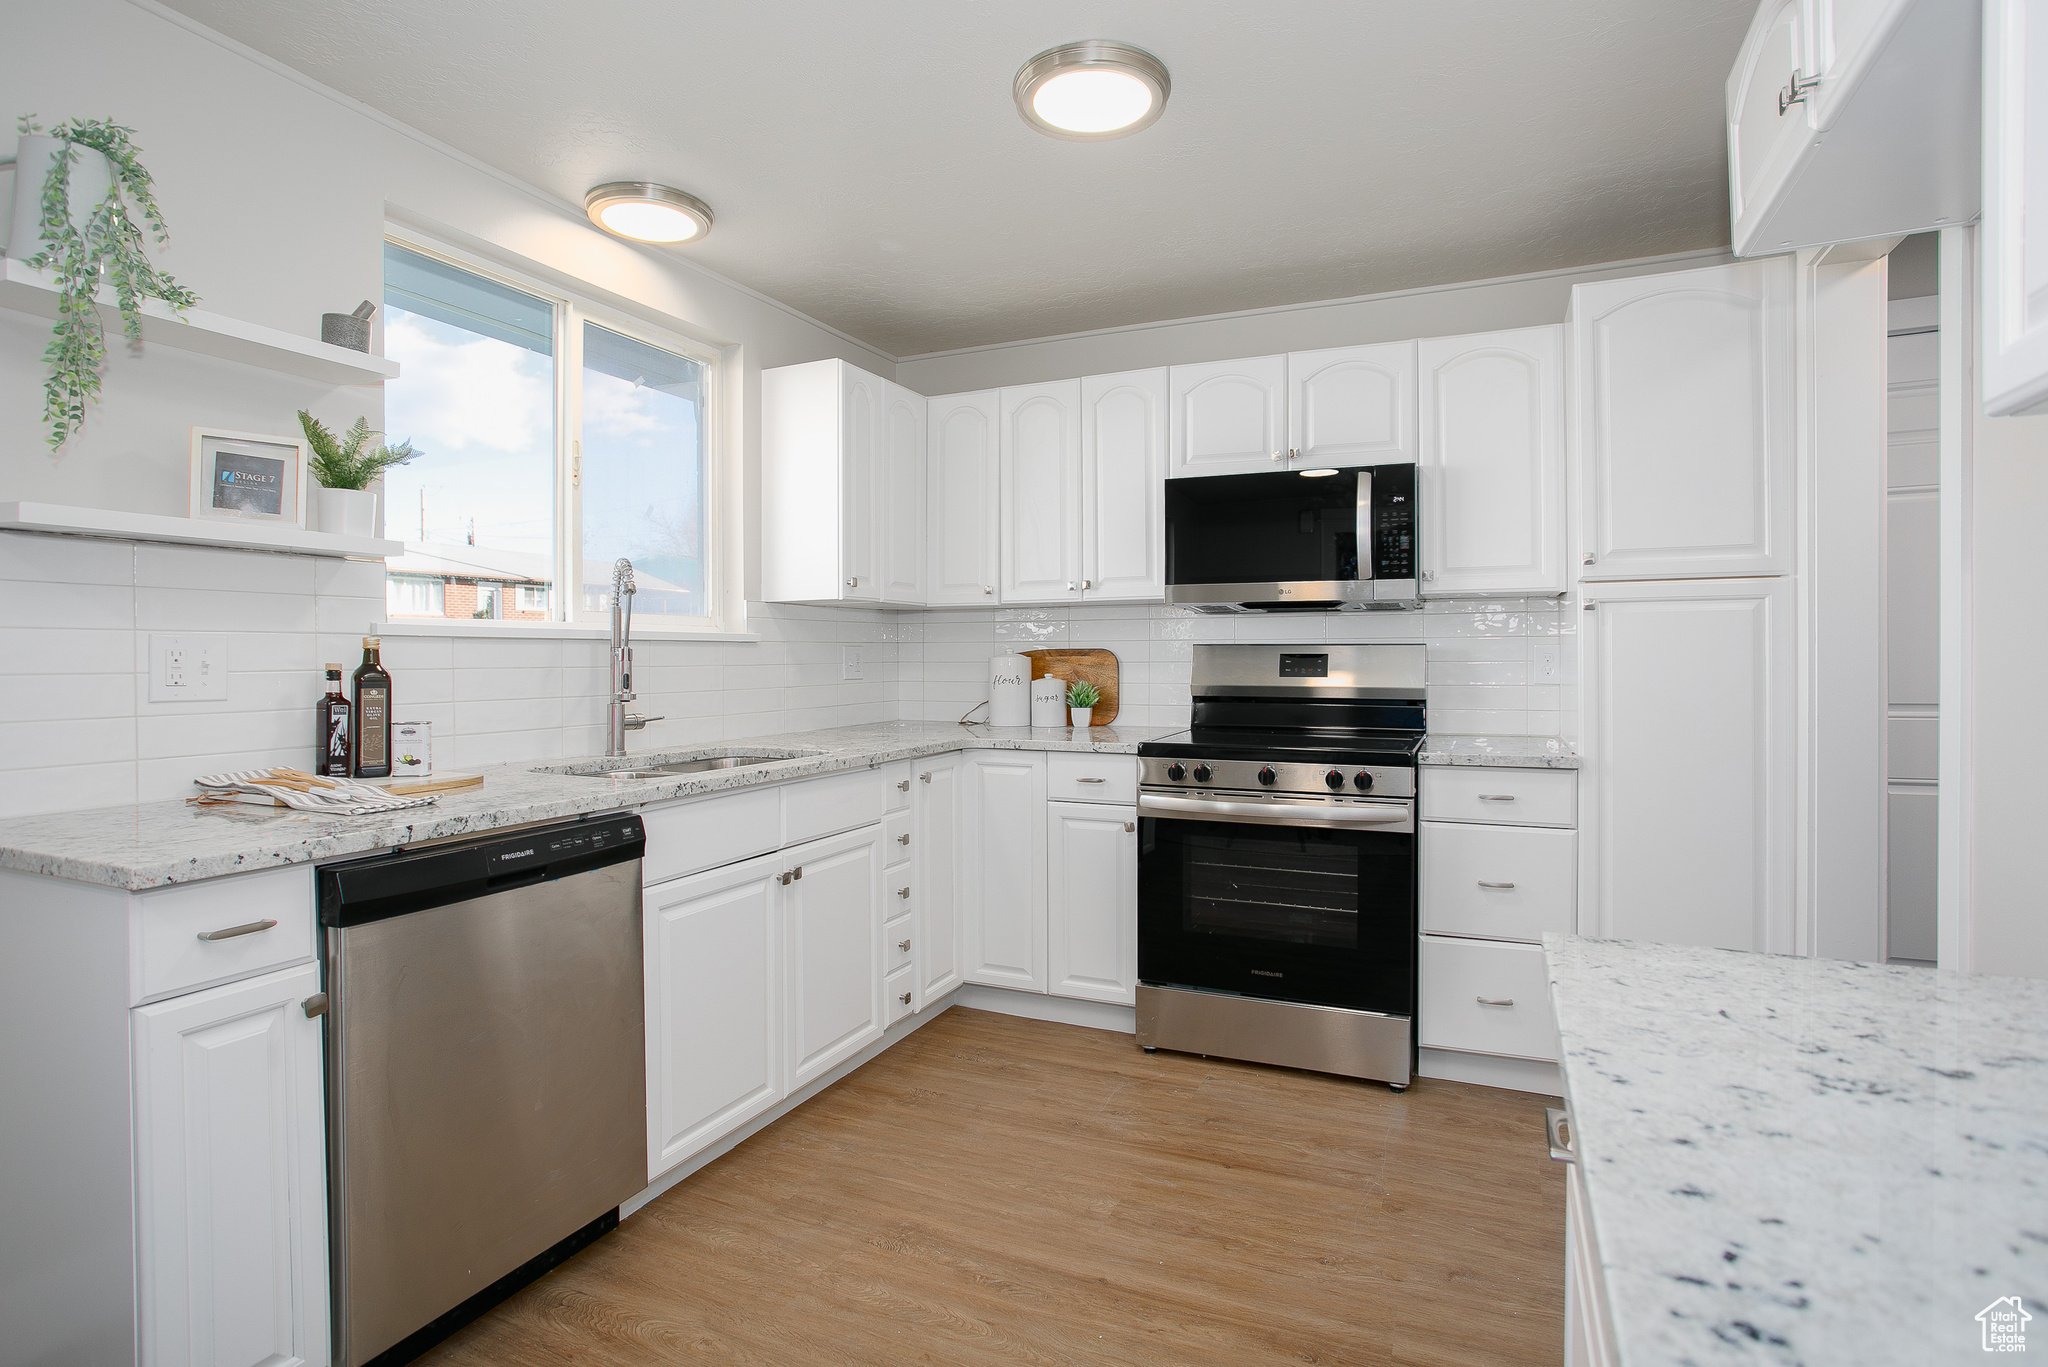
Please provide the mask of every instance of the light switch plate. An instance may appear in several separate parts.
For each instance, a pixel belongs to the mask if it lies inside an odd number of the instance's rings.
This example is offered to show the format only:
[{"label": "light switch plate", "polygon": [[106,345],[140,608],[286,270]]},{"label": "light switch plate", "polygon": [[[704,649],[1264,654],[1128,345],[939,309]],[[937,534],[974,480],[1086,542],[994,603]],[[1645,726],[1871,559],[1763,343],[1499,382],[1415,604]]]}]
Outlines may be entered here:
[{"label": "light switch plate", "polygon": [[152,635],[149,639],[149,702],[225,701],[228,697],[228,657],[227,636],[219,634]]},{"label": "light switch plate", "polygon": [[856,681],[864,679],[862,656],[860,648],[846,645],[842,650],[842,679]]},{"label": "light switch plate", "polygon": [[1559,684],[1561,675],[1560,646],[1554,643],[1545,643],[1534,646],[1530,683],[1536,685]]}]

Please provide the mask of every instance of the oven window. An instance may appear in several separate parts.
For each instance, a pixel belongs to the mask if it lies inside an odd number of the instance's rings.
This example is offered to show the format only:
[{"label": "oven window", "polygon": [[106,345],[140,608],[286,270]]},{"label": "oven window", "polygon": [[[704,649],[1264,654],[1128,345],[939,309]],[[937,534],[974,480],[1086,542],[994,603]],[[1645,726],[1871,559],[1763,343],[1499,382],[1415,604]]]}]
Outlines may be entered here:
[{"label": "oven window", "polygon": [[1188,835],[1181,845],[1185,899],[1182,929],[1190,933],[1271,940],[1294,944],[1350,950],[1358,949],[1361,870],[1357,843],[1307,839],[1301,834],[1242,826],[1225,835],[1212,826]]}]

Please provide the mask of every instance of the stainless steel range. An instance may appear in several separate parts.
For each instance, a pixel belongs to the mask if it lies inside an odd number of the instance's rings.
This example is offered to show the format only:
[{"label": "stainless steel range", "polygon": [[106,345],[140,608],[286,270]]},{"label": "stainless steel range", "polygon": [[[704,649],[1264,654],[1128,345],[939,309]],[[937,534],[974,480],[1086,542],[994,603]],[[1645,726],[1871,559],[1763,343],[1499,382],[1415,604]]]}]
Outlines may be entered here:
[{"label": "stainless steel range", "polygon": [[1413,1079],[1417,938],[1414,769],[1426,726],[1422,645],[1195,646],[1191,730],[1141,745],[1138,1038],[1143,1047],[1242,1059],[1385,1081],[1399,1090]]}]

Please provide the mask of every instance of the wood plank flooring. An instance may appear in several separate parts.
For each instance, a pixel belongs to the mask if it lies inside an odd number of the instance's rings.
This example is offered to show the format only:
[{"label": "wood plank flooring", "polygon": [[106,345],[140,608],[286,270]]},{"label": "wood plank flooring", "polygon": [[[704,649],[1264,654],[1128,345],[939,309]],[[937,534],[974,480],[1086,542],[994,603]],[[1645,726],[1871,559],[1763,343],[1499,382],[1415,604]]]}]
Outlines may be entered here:
[{"label": "wood plank flooring", "polygon": [[1540,1097],[1424,1079],[1400,1096],[1377,1084],[1137,1049],[1129,1036],[955,1008],[628,1219],[618,1230],[418,1360],[426,1367],[619,1367],[701,1361],[744,1366],[830,1364],[1397,1364],[1401,1367],[1554,1367],[1563,1357],[1563,1173],[1547,1159]]}]

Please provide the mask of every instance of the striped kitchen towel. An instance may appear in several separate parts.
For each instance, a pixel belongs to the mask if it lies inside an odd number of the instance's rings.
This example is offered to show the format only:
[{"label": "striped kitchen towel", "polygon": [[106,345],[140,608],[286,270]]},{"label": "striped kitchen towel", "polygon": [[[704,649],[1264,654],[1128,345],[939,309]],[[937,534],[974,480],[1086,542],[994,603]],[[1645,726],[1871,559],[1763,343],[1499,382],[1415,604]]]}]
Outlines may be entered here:
[{"label": "striped kitchen towel", "polygon": [[292,768],[227,772],[196,777],[194,782],[212,795],[247,794],[269,797],[286,806],[304,811],[332,815],[365,815],[436,804],[437,796],[432,794],[405,796],[394,795],[376,787],[353,780],[317,777]]}]

